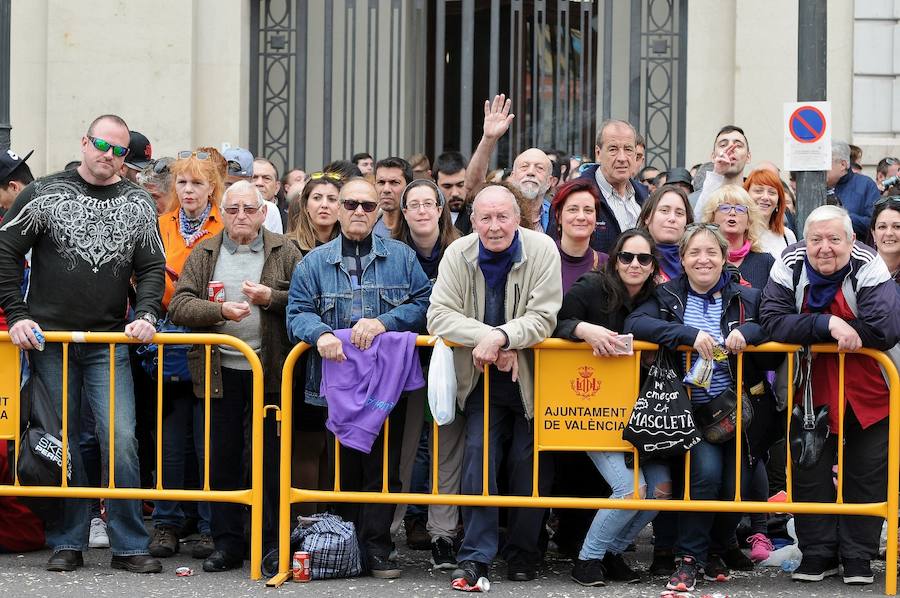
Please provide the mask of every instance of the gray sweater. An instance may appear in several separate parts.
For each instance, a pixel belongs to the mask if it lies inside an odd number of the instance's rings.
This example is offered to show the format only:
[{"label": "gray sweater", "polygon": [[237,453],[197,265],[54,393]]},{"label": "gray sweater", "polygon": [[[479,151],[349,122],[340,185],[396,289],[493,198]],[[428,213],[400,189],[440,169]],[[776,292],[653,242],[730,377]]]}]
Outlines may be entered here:
[{"label": "gray sweater", "polygon": [[[213,274],[213,279],[224,283],[226,302],[249,302],[248,298],[241,293],[241,286],[243,281],[259,282],[264,263],[263,236],[259,234],[254,241],[248,245],[238,245],[227,236],[223,234],[222,247]],[[227,320],[215,326],[215,332],[234,336],[244,341],[258,354],[261,347],[260,318],[260,306],[250,303],[250,314],[239,322]],[[222,367],[241,370],[250,370],[250,364],[240,352],[228,346],[221,345]]]}]

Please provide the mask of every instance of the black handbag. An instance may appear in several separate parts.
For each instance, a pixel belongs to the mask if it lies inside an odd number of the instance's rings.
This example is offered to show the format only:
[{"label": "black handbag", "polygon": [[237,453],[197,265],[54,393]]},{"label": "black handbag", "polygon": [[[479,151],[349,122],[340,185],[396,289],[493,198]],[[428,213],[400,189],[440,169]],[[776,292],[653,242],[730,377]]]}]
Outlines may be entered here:
[{"label": "black handbag", "polygon": [[[694,416],[702,432],[703,438],[708,442],[718,444],[726,442],[735,436],[737,416],[737,396],[734,389],[728,388],[708,402],[694,406]],[[742,411],[741,421],[743,429],[746,433],[753,419],[753,405],[747,394],[743,393],[741,405]]]},{"label": "black handbag", "polygon": [[[736,432],[737,412],[737,395],[735,389],[728,388],[708,402],[694,406],[694,414],[705,440],[710,443],[719,444],[726,442],[734,438]],[[753,417],[753,405],[745,391],[742,395],[741,407],[742,411],[741,415],[742,427],[745,434],[751,424]],[[745,323],[744,307],[739,297],[738,301],[739,311],[739,326]]]},{"label": "black handbag", "polygon": [[827,405],[814,407],[813,400],[812,377],[812,354],[807,348],[802,355],[805,360],[804,374],[802,382],[803,388],[803,402],[794,406],[791,417],[789,434],[791,457],[794,464],[800,469],[810,469],[818,463],[824,452],[824,445],[830,434],[829,417],[829,410]]},{"label": "black handbag", "polygon": [[674,366],[671,351],[660,348],[639,393],[627,425],[623,431],[622,438],[637,448],[643,457],[656,458],[667,458],[682,455],[701,440],[691,409],[691,404],[680,375]]},{"label": "black handbag", "polygon": [[[61,486],[62,478],[62,423],[45,385],[37,374],[33,372],[20,393],[22,408],[20,419],[22,430],[19,453],[16,462],[16,470],[19,481],[23,486]],[[62,512],[62,499],[48,498],[31,498],[23,497],[22,502],[48,525],[59,520]],[[71,449],[69,446],[67,466],[67,481],[72,482],[72,466]]]}]

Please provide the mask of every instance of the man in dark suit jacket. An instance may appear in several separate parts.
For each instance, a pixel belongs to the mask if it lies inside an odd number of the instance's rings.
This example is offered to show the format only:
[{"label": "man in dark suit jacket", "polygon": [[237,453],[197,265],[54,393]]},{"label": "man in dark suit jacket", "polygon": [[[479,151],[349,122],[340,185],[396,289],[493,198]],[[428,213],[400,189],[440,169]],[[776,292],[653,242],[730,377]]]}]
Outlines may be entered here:
[{"label": "man in dark suit jacket", "polygon": [[[649,193],[646,187],[630,175],[634,172],[637,143],[637,133],[633,126],[625,121],[609,120],[602,124],[597,135],[595,149],[595,159],[597,163],[587,168],[580,176],[592,180],[599,191],[601,199],[596,225],[590,244],[595,250],[608,253],[620,233],[637,226],[640,210]],[[559,238],[559,230],[552,213],[547,232],[555,238]]]}]

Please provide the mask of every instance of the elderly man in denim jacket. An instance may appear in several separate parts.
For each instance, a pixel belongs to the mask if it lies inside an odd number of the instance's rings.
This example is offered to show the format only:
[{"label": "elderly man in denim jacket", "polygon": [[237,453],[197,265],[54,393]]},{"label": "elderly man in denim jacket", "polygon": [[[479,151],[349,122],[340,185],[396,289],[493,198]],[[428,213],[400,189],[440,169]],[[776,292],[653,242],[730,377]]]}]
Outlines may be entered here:
[{"label": "elderly man in denim jacket", "polygon": [[[342,342],[333,334],[334,330],[350,328],[352,344],[362,350],[369,348],[375,336],[387,331],[417,331],[423,329],[430,292],[430,284],[413,251],[403,243],[371,234],[378,215],[377,195],[373,186],[362,178],[353,178],[341,188],[339,216],[342,235],[309,253],[297,266],[291,280],[287,313],[287,327],[292,342],[302,341],[314,346],[306,372],[305,401],[315,404],[325,404],[320,392],[322,358],[343,361],[345,357]],[[392,545],[390,531],[395,505],[345,504],[337,507],[338,514],[356,525],[360,546],[365,555],[367,568],[375,578],[398,578],[401,572],[388,558]],[[347,490],[378,491],[382,485],[382,452],[384,444],[382,432],[369,455],[345,447],[341,448],[341,487]],[[390,491],[400,491],[399,469],[400,449],[407,400],[402,396],[390,415],[388,468]]]}]

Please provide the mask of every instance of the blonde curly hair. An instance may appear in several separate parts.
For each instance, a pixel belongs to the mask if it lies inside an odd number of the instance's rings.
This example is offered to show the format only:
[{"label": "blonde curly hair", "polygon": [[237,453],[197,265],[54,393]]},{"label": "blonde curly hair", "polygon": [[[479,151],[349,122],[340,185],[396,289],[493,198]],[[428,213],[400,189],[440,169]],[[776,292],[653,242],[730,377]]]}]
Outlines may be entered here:
[{"label": "blonde curly hair", "polygon": [[700,222],[715,223],[715,212],[720,205],[725,204],[745,205],[748,209],[748,228],[745,234],[745,239],[749,240],[751,245],[751,251],[759,252],[763,251],[760,240],[767,228],[767,223],[763,222],[763,217],[756,203],[742,186],[732,184],[723,186],[714,192],[705,203],[703,212]]}]

